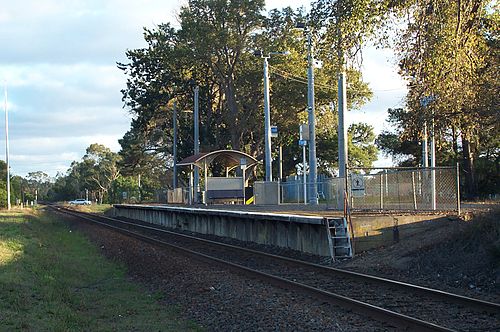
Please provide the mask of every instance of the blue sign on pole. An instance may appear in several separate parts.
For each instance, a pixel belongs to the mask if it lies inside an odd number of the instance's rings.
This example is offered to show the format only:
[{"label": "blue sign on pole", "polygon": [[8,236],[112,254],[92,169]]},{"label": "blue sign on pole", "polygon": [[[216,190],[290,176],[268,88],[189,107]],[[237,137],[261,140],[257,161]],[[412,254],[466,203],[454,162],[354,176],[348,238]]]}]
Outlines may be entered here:
[{"label": "blue sign on pole", "polygon": [[432,96],[426,96],[421,98],[420,100],[420,104],[422,107],[426,107],[432,102],[436,99],[435,97],[431,95]]},{"label": "blue sign on pole", "polygon": [[304,139],[300,140],[299,141],[299,146],[307,146],[307,140],[302,140]]},{"label": "blue sign on pole", "polygon": [[271,131],[271,137],[278,137],[278,127],[276,126],[272,126],[270,127]]}]

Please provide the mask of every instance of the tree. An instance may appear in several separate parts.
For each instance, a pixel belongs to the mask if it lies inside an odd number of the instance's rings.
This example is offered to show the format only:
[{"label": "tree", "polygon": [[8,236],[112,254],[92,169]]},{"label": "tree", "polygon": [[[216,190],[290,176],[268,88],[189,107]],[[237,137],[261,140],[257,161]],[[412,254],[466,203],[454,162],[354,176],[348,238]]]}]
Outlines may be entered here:
[{"label": "tree", "polygon": [[[279,127],[280,136],[272,142],[275,147],[284,146],[284,173],[294,172],[296,161],[301,153],[297,144],[299,124],[306,119],[307,84],[306,80],[307,62],[304,58],[306,51],[306,43],[300,32],[294,29],[295,23],[304,20],[305,13],[288,8],[272,11],[267,19],[261,15],[263,1],[189,1],[179,15],[181,28],[176,30],[167,25],[160,25],[156,30],[145,30],[146,48],[126,52],[131,63],[118,65],[128,76],[127,88],[123,90],[123,100],[134,116],[129,132],[120,141],[122,148],[121,155],[130,175],[145,174],[141,170],[161,161],[170,168],[172,164],[172,102],[176,100],[179,111],[178,121],[179,129],[178,153],[180,158],[193,154],[192,119],[182,111],[193,108],[193,86],[200,86],[200,107],[201,151],[212,151],[216,149],[237,148],[258,158],[263,158],[264,135],[263,116],[263,89],[262,60],[252,55],[253,50],[260,49],[266,55],[272,51],[290,51],[290,56],[275,56],[270,59],[271,89],[271,122]],[[320,141],[334,139],[332,128],[336,131],[337,121],[329,106],[336,97],[336,62],[324,54],[320,47],[330,47],[316,41],[318,59],[323,60],[323,65],[316,75],[316,92],[318,144],[329,149],[337,144]],[[370,98],[371,94],[358,69],[348,68],[352,83],[348,89],[350,107],[358,108]],[[336,163],[336,156],[332,159],[322,159],[321,163],[330,167]],[[322,156],[333,156],[332,149]]]},{"label": "tree", "polygon": [[114,181],[116,181],[120,175],[120,171],[118,163],[121,159],[119,155],[103,145],[94,143],[86,149],[86,153],[80,162],[73,161],[65,176],[61,174],[57,175],[49,196],[54,200],[64,200],[73,199],[76,197],[84,197],[84,195],[89,194],[91,198],[98,199],[100,203],[103,203],[112,188]]},{"label": "tree", "polygon": [[79,181],[75,176],[74,167],[76,163],[72,162],[72,168],[69,169],[66,175],[58,172],[55,177],[55,181],[49,190],[47,195],[49,201],[68,201],[80,197],[81,193],[79,189]]},{"label": "tree", "polygon": [[50,177],[42,171],[32,172],[28,173],[27,180],[27,188],[26,188],[33,197],[38,200],[46,200],[48,197],[48,193],[52,185]]},{"label": "tree", "polygon": [[[435,1],[410,1],[406,11],[408,19],[407,27],[398,37],[397,49],[400,60],[401,73],[409,82],[409,93],[407,97],[407,106],[410,121],[402,133],[402,137],[407,138],[416,135],[421,138],[423,134],[422,129],[426,122],[430,127],[433,123],[440,148],[452,146],[455,161],[459,159],[459,147],[460,143],[464,169],[466,173],[466,186],[468,197],[473,198],[478,195],[478,180],[475,167],[475,160],[481,156],[483,148],[482,143],[483,137],[490,137],[498,133],[498,120],[499,115],[498,102],[498,8],[493,8],[492,12],[488,9],[489,1],[475,0]],[[499,150],[498,144],[494,149]]]},{"label": "tree", "polygon": [[408,127],[412,126],[412,114],[402,108],[395,109],[388,109],[388,116],[387,121],[394,130],[390,131],[383,131],[377,138],[375,142],[378,148],[383,152],[385,156],[392,156],[393,160],[401,166],[416,166],[423,164],[422,159],[421,147],[419,144],[419,136],[415,133],[411,131],[408,131]]},{"label": "tree", "polygon": [[101,204],[103,203],[104,197],[112,187],[113,182],[117,179],[120,174],[120,170],[118,168],[119,155],[113,152],[108,148],[99,144],[92,144],[86,149],[86,153],[82,159],[82,163],[79,164],[80,172],[84,175],[86,183],[91,185],[95,185],[99,194],[98,198]]},{"label": "tree", "polygon": [[[248,0],[229,1],[225,0],[192,0],[180,11],[181,28],[179,35],[184,45],[188,46],[194,59],[211,73],[213,81],[219,88],[219,97],[223,102],[221,106],[227,111],[223,113],[224,123],[231,124],[229,128],[231,148],[240,150],[243,128],[240,124],[246,103],[239,92],[240,88],[244,83],[245,69],[244,61],[250,57],[248,50],[252,33],[262,26],[263,18],[261,14],[265,4],[263,0],[252,1]],[[195,78],[199,78],[198,73],[194,72]]]},{"label": "tree", "polygon": [[364,167],[369,168],[376,159],[377,161],[377,155],[378,151],[374,143],[376,137],[373,130],[373,127],[364,123],[350,125],[348,132],[349,140],[348,150],[349,148],[349,166],[354,167]]},{"label": "tree", "polygon": [[7,208],[7,186],[6,182],[7,172],[7,167],[6,163],[2,160],[0,160],[0,206],[5,208],[6,206]]}]

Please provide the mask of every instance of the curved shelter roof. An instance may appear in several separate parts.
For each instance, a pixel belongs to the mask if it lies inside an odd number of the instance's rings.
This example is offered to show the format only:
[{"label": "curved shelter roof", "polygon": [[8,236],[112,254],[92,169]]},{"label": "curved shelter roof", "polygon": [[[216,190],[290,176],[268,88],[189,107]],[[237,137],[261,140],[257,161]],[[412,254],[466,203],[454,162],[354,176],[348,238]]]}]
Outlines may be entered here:
[{"label": "curved shelter roof", "polygon": [[211,152],[205,153],[200,153],[186,158],[177,163],[177,166],[196,166],[202,169],[205,165],[209,165],[216,160],[221,163],[226,167],[231,168],[240,165],[242,159],[244,158],[248,167],[257,163],[257,159],[243,152],[235,150],[219,150]]}]

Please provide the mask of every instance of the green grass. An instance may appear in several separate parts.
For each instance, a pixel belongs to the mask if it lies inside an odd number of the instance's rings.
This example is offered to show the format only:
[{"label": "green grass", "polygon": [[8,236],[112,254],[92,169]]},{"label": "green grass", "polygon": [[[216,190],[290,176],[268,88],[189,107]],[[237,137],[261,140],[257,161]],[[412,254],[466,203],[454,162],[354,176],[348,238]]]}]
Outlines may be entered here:
[{"label": "green grass", "polygon": [[102,214],[103,214],[109,210],[113,207],[111,204],[97,204],[93,203],[92,205],[70,205],[66,204],[66,206],[73,208],[71,209],[76,209],[83,212]]},{"label": "green grass", "polygon": [[67,226],[56,217],[36,211],[0,212],[0,331],[26,330],[31,331],[174,331],[198,330],[194,324],[177,319],[178,313],[177,309],[159,304],[160,294],[154,294],[127,280],[125,268],[109,261],[100,255],[95,247],[84,237],[76,232],[71,232]]}]

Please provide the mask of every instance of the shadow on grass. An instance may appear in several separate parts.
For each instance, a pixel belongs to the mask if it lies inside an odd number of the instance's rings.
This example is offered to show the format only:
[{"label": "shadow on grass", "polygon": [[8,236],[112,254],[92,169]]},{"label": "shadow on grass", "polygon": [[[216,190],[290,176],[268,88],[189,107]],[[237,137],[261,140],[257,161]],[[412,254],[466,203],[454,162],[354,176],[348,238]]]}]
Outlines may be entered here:
[{"label": "shadow on grass", "polygon": [[97,249],[83,236],[71,230],[53,215],[43,214],[27,216],[16,211],[13,215],[0,215],[0,326],[2,330],[31,330],[35,331],[72,330],[131,330],[138,331],[165,330],[169,331],[188,330],[196,330],[193,324],[177,319],[178,312],[171,307],[166,307],[158,303],[159,296],[148,292],[127,280],[125,269],[110,262],[100,255]]}]

